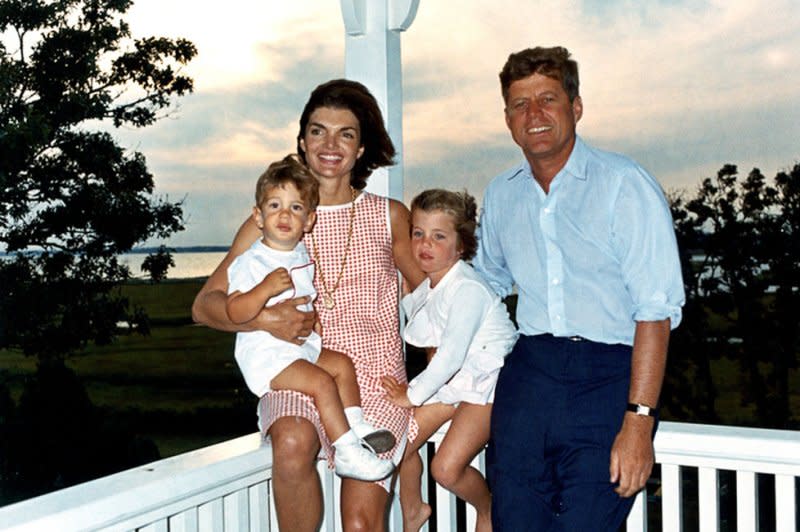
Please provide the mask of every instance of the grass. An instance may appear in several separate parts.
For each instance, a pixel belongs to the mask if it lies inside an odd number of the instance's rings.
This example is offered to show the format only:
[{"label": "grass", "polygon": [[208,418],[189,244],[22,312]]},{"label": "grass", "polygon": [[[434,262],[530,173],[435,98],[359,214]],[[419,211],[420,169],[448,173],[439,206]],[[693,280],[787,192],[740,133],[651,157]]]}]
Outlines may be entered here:
[{"label": "grass", "polygon": [[[122,287],[122,292],[133,303],[144,307],[151,319],[150,336],[127,335],[106,346],[93,346],[68,360],[68,364],[81,378],[93,403],[111,415],[125,416],[140,435],[153,439],[164,457],[214,443],[255,430],[255,399],[246,388],[233,358],[234,335],[195,325],[191,322],[190,305],[203,279],[166,281],[156,285],[143,282],[132,282]],[[725,423],[740,425],[753,424],[753,410],[741,405],[738,369],[734,362],[723,359],[712,361],[713,376],[718,389],[717,410]],[[35,361],[14,351],[0,351],[0,372],[5,374],[15,400],[19,399],[25,378],[35,372]],[[792,389],[800,390],[800,371],[792,370]],[[800,394],[792,396],[792,412],[800,412]]]},{"label": "grass", "polygon": [[[109,346],[92,346],[67,360],[67,365],[79,375],[94,405],[113,415],[127,415],[136,426],[138,435],[154,439],[163,458],[221,441],[236,435],[255,431],[255,398],[245,387],[233,356],[234,335],[213,330],[192,324],[190,313],[191,302],[202,284],[201,279],[168,281],[155,285],[143,282],[133,282],[121,288],[122,292],[132,303],[145,308],[151,321],[151,333],[146,336],[136,334],[120,336]],[[14,400],[19,401],[25,378],[35,372],[36,360],[14,351],[0,351],[0,373],[5,373]],[[225,422],[225,413],[241,409],[249,403],[252,408],[252,423],[232,432],[230,423]],[[202,416],[222,417],[216,424],[221,428],[216,431],[202,420]]]}]

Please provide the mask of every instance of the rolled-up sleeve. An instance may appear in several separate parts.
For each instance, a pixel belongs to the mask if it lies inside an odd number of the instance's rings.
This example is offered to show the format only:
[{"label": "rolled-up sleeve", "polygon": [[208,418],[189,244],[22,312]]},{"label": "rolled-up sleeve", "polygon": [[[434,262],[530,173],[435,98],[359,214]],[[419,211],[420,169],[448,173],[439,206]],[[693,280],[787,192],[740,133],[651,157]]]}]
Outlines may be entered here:
[{"label": "rolled-up sleeve", "polygon": [[673,223],[669,208],[660,186],[649,174],[640,169],[641,174],[622,179],[614,208],[612,241],[619,257],[624,282],[633,302],[632,317],[633,321],[659,321],[668,318],[673,329],[681,322],[682,313],[681,308],[685,300],[680,261]]}]

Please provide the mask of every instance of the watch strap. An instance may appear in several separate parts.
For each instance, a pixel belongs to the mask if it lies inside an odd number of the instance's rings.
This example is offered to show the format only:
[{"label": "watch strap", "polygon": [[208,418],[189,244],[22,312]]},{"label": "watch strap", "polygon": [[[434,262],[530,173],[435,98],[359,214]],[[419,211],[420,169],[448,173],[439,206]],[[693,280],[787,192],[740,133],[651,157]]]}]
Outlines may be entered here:
[{"label": "watch strap", "polygon": [[628,403],[626,410],[642,416],[656,417],[659,409],[638,403]]}]

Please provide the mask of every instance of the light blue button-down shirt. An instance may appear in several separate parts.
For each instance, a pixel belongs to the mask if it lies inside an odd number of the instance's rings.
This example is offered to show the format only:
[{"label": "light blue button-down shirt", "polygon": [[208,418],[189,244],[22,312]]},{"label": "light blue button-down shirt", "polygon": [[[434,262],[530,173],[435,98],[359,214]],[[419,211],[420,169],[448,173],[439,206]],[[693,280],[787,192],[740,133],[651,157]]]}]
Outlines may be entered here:
[{"label": "light blue button-down shirt", "polygon": [[519,296],[516,317],[521,333],[528,335],[550,333],[556,336],[581,336],[598,342],[632,344],[636,322],[670,319],[672,329],[680,323],[684,292],[677,246],[670,212],[662,190],[656,180],[635,162],[624,156],[591,148],[578,137],[567,163],[554,178],[547,195],[534,179],[527,161],[497,176],[485,191],[479,230],[479,249],[473,263],[476,269],[502,297],[510,294],[516,284]]}]

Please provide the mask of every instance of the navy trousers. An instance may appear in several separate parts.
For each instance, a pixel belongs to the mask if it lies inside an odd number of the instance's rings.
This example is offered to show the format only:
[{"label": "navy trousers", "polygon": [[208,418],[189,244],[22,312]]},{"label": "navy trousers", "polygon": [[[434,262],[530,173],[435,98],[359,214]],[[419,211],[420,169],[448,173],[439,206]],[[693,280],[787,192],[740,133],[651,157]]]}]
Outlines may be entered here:
[{"label": "navy trousers", "polygon": [[621,426],[628,399],[632,350],[630,346],[602,344],[579,338],[556,338],[551,335],[522,336],[507,358],[498,378],[491,420],[491,434],[487,456],[487,474],[492,495],[492,519],[494,532],[546,532],[617,531],[629,512],[634,498],[619,498],[609,480],[609,466],[611,446]]}]

